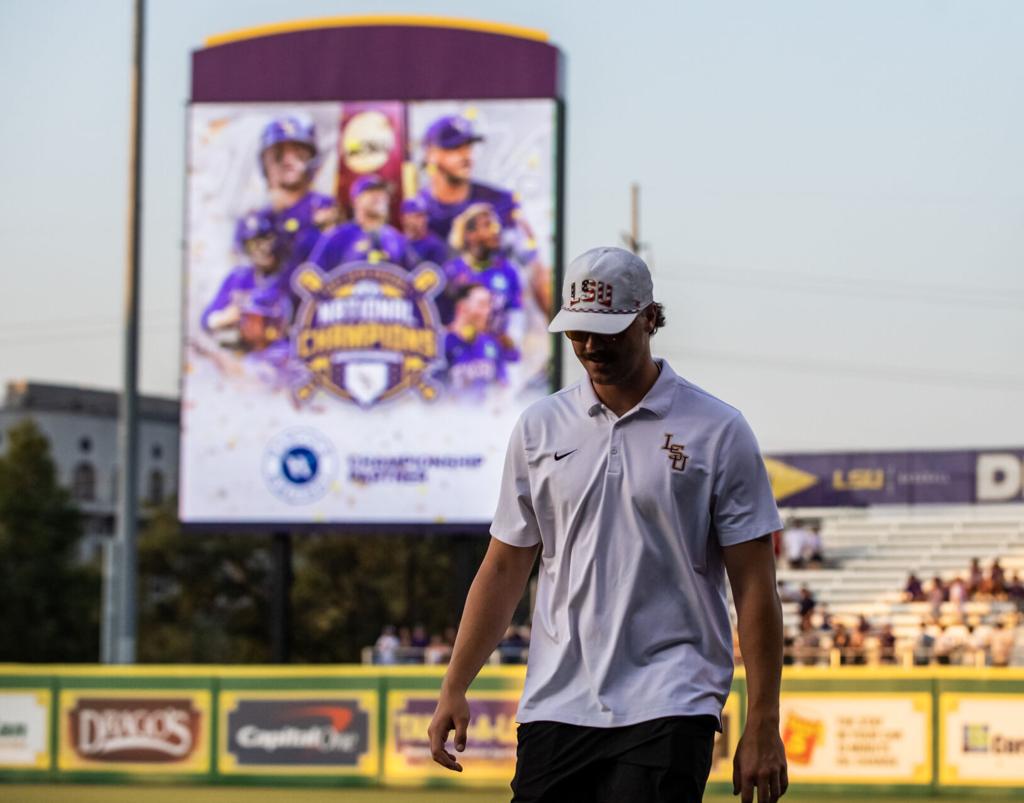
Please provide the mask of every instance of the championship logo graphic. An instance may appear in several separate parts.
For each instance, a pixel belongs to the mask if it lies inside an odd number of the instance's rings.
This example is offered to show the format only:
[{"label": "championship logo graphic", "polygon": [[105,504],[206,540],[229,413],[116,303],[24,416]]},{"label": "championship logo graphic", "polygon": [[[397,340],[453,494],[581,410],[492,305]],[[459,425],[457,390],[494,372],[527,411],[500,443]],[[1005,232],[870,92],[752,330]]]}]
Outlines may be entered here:
[{"label": "championship logo graphic", "polygon": [[308,381],[294,391],[299,402],[309,400],[319,388],[365,408],[393,399],[413,388],[426,400],[434,399],[439,391],[429,376],[442,363],[439,317],[434,298],[444,283],[436,268],[426,263],[412,273],[392,264],[363,262],[343,266],[325,275],[311,264],[304,265],[293,279],[293,287],[303,300],[295,322],[292,340],[293,352],[309,371]]}]

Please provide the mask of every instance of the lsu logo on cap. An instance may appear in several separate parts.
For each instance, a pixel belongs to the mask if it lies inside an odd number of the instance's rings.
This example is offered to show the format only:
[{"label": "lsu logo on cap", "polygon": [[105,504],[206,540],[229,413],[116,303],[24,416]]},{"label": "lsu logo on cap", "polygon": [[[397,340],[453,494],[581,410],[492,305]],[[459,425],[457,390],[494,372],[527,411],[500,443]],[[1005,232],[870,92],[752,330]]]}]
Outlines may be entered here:
[{"label": "lsu logo on cap", "polygon": [[571,282],[570,287],[568,306],[572,307],[581,303],[596,303],[606,307],[611,307],[613,299],[613,285],[607,282],[591,279],[583,279],[579,284],[579,289],[577,294],[577,282]]}]

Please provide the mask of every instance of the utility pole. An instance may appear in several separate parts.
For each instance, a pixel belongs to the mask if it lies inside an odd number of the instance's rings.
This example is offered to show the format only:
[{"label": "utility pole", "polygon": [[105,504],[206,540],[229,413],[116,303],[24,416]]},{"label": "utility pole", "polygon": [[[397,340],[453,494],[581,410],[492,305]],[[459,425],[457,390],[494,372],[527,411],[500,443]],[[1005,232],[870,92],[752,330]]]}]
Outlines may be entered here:
[{"label": "utility pole", "polygon": [[630,229],[628,233],[624,232],[621,236],[626,247],[635,254],[639,255],[642,248],[642,244],[640,238],[640,185],[634,181],[630,186]]},{"label": "utility pole", "polygon": [[123,664],[135,663],[137,631],[137,547],[136,538],[138,507],[138,399],[137,386],[142,197],[142,167],[145,7],[145,0],[134,0],[134,31],[131,106],[132,127],[129,148],[128,258],[126,267],[124,305],[123,380],[118,421],[119,483],[116,547],[113,557],[114,575],[106,580],[113,583],[115,622],[104,622],[114,633],[112,661]]}]

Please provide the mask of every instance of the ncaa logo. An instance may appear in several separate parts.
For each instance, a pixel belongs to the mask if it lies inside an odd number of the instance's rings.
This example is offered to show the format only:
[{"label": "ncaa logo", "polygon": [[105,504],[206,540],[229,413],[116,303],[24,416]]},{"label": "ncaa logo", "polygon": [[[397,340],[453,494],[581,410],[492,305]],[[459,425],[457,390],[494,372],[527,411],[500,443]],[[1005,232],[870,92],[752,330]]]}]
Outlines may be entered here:
[{"label": "ncaa logo", "polygon": [[321,433],[311,429],[292,429],[279,434],[267,445],[262,463],[262,472],[267,486],[275,496],[291,504],[308,504],[323,497],[337,474],[338,460],[333,445]]}]

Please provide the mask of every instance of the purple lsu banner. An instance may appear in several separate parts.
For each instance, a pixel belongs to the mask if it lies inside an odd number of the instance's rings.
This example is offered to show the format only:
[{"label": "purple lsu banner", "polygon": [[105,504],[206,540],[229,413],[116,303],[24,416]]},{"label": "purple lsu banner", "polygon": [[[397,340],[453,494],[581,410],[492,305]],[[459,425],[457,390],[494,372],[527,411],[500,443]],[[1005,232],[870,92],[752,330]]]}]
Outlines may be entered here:
[{"label": "purple lsu banner", "polygon": [[787,507],[811,507],[928,504],[978,504],[1024,502],[1024,448],[980,450],[798,454],[792,453],[766,456],[765,461],[777,502]]}]

